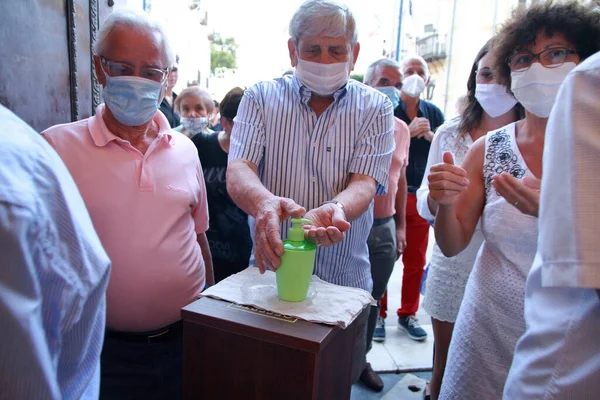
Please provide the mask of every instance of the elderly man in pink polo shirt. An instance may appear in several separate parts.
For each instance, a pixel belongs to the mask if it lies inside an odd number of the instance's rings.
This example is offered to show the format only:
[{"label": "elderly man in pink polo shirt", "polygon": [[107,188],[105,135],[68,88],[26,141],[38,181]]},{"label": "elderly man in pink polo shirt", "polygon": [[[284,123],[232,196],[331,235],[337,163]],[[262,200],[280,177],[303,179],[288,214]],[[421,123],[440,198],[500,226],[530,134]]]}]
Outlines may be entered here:
[{"label": "elderly man in pink polo shirt", "polygon": [[[394,137],[396,146],[392,158],[389,174],[388,191],[386,195],[374,197],[374,220],[368,239],[369,254],[373,284],[372,295],[379,303],[384,293],[395,263],[402,253],[406,245],[405,232],[405,214],[407,194],[407,184],[405,172],[408,161],[410,138],[408,126],[400,119],[394,117]],[[401,77],[399,64],[391,59],[381,59],[372,63],[365,72],[364,83],[375,88],[388,96],[392,102],[394,109],[398,106],[400,97]],[[378,332],[379,336],[374,338],[374,334],[377,324],[381,324],[382,319],[379,315],[379,305],[371,308],[367,330],[367,352],[372,347],[372,340],[383,341],[385,334],[382,325]],[[381,391],[384,386],[383,381],[373,370],[370,364],[366,363],[360,379],[366,386],[376,391]]]},{"label": "elderly man in pink polo shirt", "polygon": [[205,233],[208,227],[208,217],[204,179],[196,149],[188,138],[170,129],[168,121],[158,108],[164,95],[169,68],[176,61],[161,27],[144,14],[122,12],[111,15],[100,30],[94,56],[96,74],[103,89],[104,103],[97,107],[95,116],[85,120],[49,128],[43,134],[61,157],[72,175],[85,202],[96,230],[113,264],[107,295],[107,311],[105,341],[101,358],[101,398],[117,399],[146,398],[176,399],[182,397],[182,326],[179,309],[197,298],[203,287],[214,283],[210,250]]}]

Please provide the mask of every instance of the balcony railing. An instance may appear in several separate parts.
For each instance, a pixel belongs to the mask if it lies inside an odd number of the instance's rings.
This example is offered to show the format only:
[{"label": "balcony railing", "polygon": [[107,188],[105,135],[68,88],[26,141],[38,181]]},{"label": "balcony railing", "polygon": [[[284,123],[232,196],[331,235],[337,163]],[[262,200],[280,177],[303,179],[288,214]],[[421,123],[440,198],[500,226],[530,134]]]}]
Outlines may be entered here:
[{"label": "balcony railing", "polygon": [[417,53],[421,56],[428,62],[447,58],[447,35],[440,35],[436,33],[421,39],[417,39],[416,45],[417,49]]}]

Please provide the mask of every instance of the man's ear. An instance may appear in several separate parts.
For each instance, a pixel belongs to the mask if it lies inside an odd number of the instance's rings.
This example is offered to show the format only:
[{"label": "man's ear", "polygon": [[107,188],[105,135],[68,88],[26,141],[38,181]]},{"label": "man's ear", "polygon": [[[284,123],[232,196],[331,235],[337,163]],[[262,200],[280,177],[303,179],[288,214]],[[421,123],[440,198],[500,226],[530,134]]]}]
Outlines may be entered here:
[{"label": "man's ear", "polygon": [[95,55],[93,55],[94,67],[97,79],[101,86],[106,86],[106,78],[102,69],[101,61],[99,56]]},{"label": "man's ear", "polygon": [[291,37],[288,41],[288,45],[289,55],[292,67],[296,67],[296,66],[298,62],[298,57],[296,51],[296,47]]},{"label": "man's ear", "polygon": [[357,59],[360,51],[360,43],[357,42],[354,46],[353,50],[352,51],[353,63],[352,61],[351,71],[353,71],[356,64]]}]

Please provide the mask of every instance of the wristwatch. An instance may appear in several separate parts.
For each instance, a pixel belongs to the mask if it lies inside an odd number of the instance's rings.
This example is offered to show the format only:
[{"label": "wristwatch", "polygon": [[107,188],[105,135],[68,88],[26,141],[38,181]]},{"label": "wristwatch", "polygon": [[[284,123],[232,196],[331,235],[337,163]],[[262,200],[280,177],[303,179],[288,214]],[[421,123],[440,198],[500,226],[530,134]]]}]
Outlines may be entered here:
[{"label": "wristwatch", "polygon": [[341,209],[344,213],[345,216],[345,208],[343,204],[340,201],[336,200],[330,200],[322,203],[321,206],[325,204],[330,204],[328,203],[334,204],[341,208]]}]

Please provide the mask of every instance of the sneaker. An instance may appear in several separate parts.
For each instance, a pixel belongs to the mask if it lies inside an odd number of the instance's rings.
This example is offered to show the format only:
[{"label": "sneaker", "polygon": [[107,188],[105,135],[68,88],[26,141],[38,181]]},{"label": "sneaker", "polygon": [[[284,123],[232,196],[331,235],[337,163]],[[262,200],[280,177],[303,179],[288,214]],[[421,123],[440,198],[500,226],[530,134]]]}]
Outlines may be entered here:
[{"label": "sneaker", "polygon": [[385,340],[386,335],[385,328],[385,320],[380,316],[377,317],[377,318],[373,336],[373,341],[378,342],[384,342]]},{"label": "sneaker", "polygon": [[410,338],[416,341],[424,341],[427,337],[427,333],[424,329],[420,327],[418,320],[415,316],[409,316],[404,318],[399,316],[398,323],[398,327],[406,332]]}]

